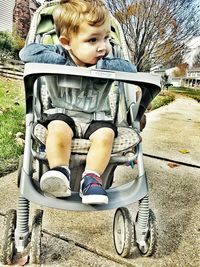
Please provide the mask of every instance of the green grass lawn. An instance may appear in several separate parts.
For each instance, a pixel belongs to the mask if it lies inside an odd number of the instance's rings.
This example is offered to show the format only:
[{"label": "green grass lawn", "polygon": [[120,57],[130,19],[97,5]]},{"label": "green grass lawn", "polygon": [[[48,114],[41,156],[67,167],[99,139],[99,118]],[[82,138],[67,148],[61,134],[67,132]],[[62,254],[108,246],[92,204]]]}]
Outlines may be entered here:
[{"label": "green grass lawn", "polygon": [[200,102],[200,88],[195,88],[197,89],[192,88],[180,87],[169,87],[169,89],[167,90],[162,90],[156,97],[152,102],[152,110],[156,109],[160,107],[168,104],[173,101],[174,101],[176,96],[180,95],[192,98],[197,101]]},{"label": "green grass lawn", "polygon": [[175,88],[177,87],[171,87],[169,88],[170,92],[172,92],[176,94],[180,94],[194,99],[199,102],[200,102],[200,88],[195,88],[197,89],[191,88],[179,87]]},{"label": "green grass lawn", "polygon": [[0,77],[0,176],[1,176],[17,168],[19,157],[23,152],[23,145],[19,144],[16,140],[16,134],[19,132],[24,132],[24,121],[25,117],[24,101],[24,94],[23,85],[22,81],[9,79],[8,78]]}]

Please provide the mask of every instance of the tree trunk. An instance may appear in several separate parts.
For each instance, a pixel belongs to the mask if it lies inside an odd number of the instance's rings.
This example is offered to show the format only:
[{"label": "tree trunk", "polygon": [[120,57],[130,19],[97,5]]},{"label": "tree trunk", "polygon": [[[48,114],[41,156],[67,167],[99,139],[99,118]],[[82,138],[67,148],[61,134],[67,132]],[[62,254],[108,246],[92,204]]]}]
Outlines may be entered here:
[{"label": "tree trunk", "polygon": [[34,10],[35,9],[36,10],[38,6],[35,0],[15,0],[15,4],[13,12],[13,32],[18,36],[25,40],[29,30],[31,21],[31,17]]}]

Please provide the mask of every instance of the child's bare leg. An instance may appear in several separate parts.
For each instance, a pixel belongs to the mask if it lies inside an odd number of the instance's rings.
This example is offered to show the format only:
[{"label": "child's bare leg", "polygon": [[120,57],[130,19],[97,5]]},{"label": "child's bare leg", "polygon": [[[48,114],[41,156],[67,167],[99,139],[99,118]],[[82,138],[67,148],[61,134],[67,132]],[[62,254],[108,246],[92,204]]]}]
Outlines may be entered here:
[{"label": "child's bare leg", "polygon": [[91,170],[101,175],[104,171],[109,162],[113,144],[114,138],[114,131],[110,128],[101,128],[91,134],[90,138],[89,138],[91,142],[91,146],[88,153],[86,163],[86,170]]},{"label": "child's bare leg", "polygon": [[90,135],[91,145],[87,156],[86,163],[86,168],[83,174],[83,178],[81,182],[80,193],[81,198],[82,196],[82,203],[87,204],[108,204],[108,197],[106,191],[102,187],[102,181],[100,176],[104,171],[109,162],[110,157],[112,149],[115,134],[111,128],[100,128]]},{"label": "child's bare leg", "polygon": [[46,146],[47,158],[51,169],[52,168],[59,166],[69,166],[69,162],[71,151],[71,143],[73,135],[73,132],[71,128],[66,123],[62,121],[54,120],[48,125],[48,133],[46,142]]},{"label": "child's bare leg", "polygon": [[50,122],[48,126],[48,132],[47,136],[46,145],[47,158],[50,166],[50,170],[43,174],[40,180],[40,186],[43,191],[56,197],[66,197],[71,195],[70,182],[70,172],[68,167],[69,165],[69,161],[71,150],[71,141],[73,136],[73,132],[71,128],[65,122],[57,120],[53,120],[55,121]]}]

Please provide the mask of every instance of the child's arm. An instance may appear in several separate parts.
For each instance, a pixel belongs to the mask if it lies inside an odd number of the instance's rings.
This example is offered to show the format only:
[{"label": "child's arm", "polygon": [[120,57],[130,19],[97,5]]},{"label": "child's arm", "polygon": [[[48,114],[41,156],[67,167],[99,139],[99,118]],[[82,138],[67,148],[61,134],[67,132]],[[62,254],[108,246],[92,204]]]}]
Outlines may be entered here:
[{"label": "child's arm", "polygon": [[62,64],[62,65],[66,64],[66,59],[63,54],[62,56],[63,51],[61,50],[59,46],[53,45],[44,45],[36,43],[31,43],[23,48],[19,53],[20,59],[26,63],[28,62],[43,63],[58,64]]},{"label": "child's arm", "polygon": [[130,61],[119,58],[102,58],[102,59],[98,61],[97,66],[98,69],[104,69],[117,71],[128,72],[137,72],[136,66],[130,62]]}]

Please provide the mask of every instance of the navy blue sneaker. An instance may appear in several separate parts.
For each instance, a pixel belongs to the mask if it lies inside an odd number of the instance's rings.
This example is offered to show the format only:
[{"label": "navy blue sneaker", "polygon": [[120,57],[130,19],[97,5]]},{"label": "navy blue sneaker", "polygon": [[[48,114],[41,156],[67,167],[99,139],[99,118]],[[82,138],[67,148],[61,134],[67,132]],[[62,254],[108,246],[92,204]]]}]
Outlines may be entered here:
[{"label": "navy blue sneaker", "polygon": [[85,204],[108,204],[108,197],[106,192],[102,187],[102,182],[100,178],[94,174],[93,173],[89,173],[83,177],[81,181],[80,190],[80,196],[82,199],[82,203]]},{"label": "navy blue sneaker", "polygon": [[52,169],[51,169],[42,175],[40,182],[40,187],[42,191],[55,197],[67,197],[71,195],[70,182],[70,176],[68,172],[65,168],[61,167],[56,167]]}]

